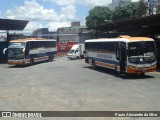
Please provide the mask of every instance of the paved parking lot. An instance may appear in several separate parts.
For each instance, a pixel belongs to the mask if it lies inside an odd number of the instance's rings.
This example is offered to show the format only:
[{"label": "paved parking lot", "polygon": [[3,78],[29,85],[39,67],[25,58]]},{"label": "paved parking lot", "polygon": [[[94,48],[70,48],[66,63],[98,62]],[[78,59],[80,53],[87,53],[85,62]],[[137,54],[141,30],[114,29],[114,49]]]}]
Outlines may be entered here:
[{"label": "paved parking lot", "polygon": [[28,111],[37,111],[41,110],[46,111],[103,111],[160,111],[160,74],[159,72],[147,73],[144,77],[136,76],[130,76],[126,78],[120,78],[114,71],[106,70],[108,69],[98,68],[97,70],[93,70],[91,66],[85,63],[83,59],[77,60],[68,60],[67,57],[60,57],[51,62],[45,62],[31,66],[22,67],[10,66],[6,64],[0,64],[0,110],[3,111],[7,110]]}]

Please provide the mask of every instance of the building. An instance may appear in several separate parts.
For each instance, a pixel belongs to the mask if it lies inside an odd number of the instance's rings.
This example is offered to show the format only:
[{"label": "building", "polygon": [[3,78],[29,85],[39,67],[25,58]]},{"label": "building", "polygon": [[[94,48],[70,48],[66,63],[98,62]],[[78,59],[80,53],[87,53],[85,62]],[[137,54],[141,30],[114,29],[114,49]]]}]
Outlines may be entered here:
[{"label": "building", "polygon": [[111,10],[113,10],[117,7],[124,6],[129,4],[133,1],[131,0],[112,0],[112,4],[111,2],[108,6]]},{"label": "building", "polygon": [[78,35],[80,26],[80,22],[72,22],[71,25],[71,27],[67,27],[59,28],[57,29],[58,39],[59,37],[58,41],[61,42],[78,42],[79,38],[78,40],[79,36]]},{"label": "building", "polygon": [[72,22],[71,25],[71,27],[78,26],[80,26],[80,22]]},{"label": "building", "polygon": [[39,28],[41,29],[34,30],[32,34],[33,37],[42,38],[53,39],[57,39],[57,35],[56,34],[58,33],[54,32],[51,32],[47,29],[49,28]]},{"label": "building", "polygon": [[72,22],[71,25],[71,27],[67,27],[59,28],[57,29],[58,41],[58,50],[65,51],[71,50],[69,49],[75,44],[79,43],[83,43],[85,40],[90,38],[90,35],[86,34],[88,33],[88,29],[87,31],[86,26],[82,26],[81,27],[80,22]]}]

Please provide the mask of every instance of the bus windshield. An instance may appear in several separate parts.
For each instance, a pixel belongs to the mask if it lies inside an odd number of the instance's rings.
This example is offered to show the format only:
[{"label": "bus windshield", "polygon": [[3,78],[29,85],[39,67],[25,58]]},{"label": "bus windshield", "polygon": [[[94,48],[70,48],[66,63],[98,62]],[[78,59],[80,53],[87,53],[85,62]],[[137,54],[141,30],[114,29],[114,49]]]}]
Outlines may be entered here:
[{"label": "bus windshield", "polygon": [[9,44],[9,48],[16,48],[19,47],[17,48],[22,47],[24,48],[25,46],[25,42],[10,42]]},{"label": "bus windshield", "polygon": [[141,42],[132,42],[128,44],[129,50],[129,55],[128,53],[129,61],[129,62],[134,63],[144,63],[148,62],[147,63],[156,61],[155,49],[155,45],[153,41],[145,41]]},{"label": "bus windshield", "polygon": [[8,58],[11,59],[23,59],[24,57],[23,50],[25,47],[25,43],[21,42],[18,43],[18,42],[13,43],[15,42],[11,42],[9,43],[8,52]]}]

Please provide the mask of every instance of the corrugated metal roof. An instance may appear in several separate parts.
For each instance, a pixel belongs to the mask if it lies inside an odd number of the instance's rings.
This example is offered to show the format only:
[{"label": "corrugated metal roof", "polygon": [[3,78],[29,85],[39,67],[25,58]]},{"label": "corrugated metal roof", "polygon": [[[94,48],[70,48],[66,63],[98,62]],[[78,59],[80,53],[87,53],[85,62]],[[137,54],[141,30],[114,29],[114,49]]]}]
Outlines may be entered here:
[{"label": "corrugated metal roof", "polygon": [[136,19],[131,19],[117,22],[109,23],[103,24],[105,25],[95,26],[87,29],[92,29],[104,31],[111,31],[116,30],[120,32],[131,33],[131,31],[136,32],[138,30],[147,30],[154,33],[159,33],[160,29],[160,14],[156,14],[156,15],[149,16]]},{"label": "corrugated metal roof", "polygon": [[1,19],[0,17],[0,30],[23,30],[25,28],[29,21],[21,20],[6,19]]}]

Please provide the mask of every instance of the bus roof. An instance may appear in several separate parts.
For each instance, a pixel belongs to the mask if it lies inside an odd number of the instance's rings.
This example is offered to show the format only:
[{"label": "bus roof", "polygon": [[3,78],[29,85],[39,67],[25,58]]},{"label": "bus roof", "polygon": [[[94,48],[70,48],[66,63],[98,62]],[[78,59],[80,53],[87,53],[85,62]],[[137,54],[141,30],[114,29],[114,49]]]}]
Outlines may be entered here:
[{"label": "bus roof", "polygon": [[84,42],[103,42],[108,41],[113,42],[111,41],[115,42],[113,41],[117,42],[121,42],[119,41],[126,42],[131,42],[144,41],[155,41],[151,38],[147,37],[135,37],[123,36],[125,37],[115,38],[108,38],[94,39],[87,40]]},{"label": "bus roof", "polygon": [[37,38],[27,38],[23,39],[12,40],[9,42],[21,42],[34,41],[57,41],[55,39],[51,39]]}]

